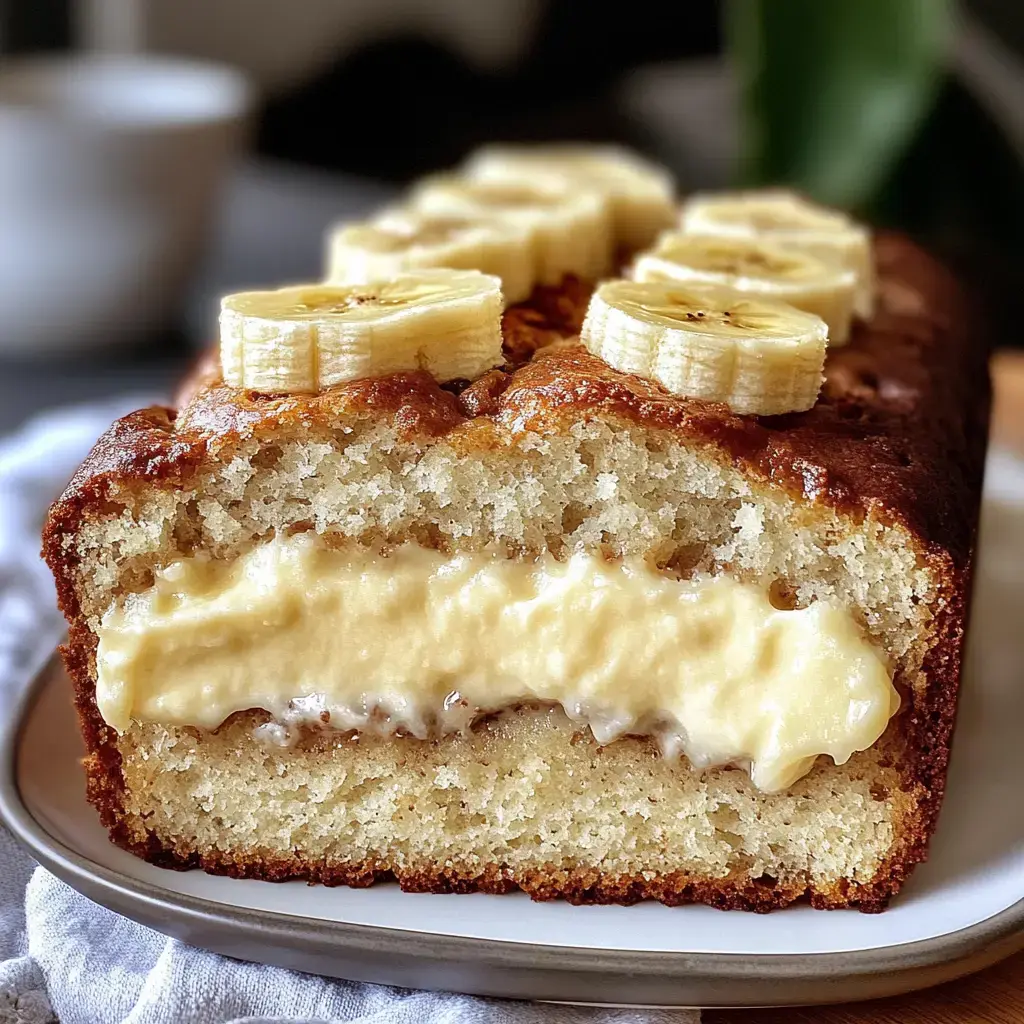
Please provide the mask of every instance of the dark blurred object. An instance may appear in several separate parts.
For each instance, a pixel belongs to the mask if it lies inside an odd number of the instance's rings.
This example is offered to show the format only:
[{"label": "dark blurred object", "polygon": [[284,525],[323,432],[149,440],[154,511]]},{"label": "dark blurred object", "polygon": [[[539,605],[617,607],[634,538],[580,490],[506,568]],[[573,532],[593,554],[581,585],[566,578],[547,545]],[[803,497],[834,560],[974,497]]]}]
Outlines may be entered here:
[{"label": "dark blurred object", "polygon": [[999,37],[1006,46],[1015,51],[1020,56],[1024,56],[1024,5],[1018,0],[962,0],[965,10],[969,11],[982,22],[988,26],[989,30]]},{"label": "dark blurred object", "polygon": [[626,15],[599,14],[569,0],[548,0],[527,57],[506,71],[487,72],[420,36],[392,36],[350,54],[298,90],[268,101],[258,142],[263,153],[399,182],[457,162],[469,148],[493,140],[595,139],[617,141],[650,149],[641,125],[617,109],[611,93],[622,76],[636,65],[717,52],[720,47],[720,20],[716,3],[687,4],[685,31],[650,31],[665,20],[661,0],[632,0]]},{"label": "dark blurred object", "polygon": [[944,83],[937,104],[907,151],[869,204],[866,213],[873,222],[907,231],[940,255],[963,277],[983,302],[996,345],[1023,347],[1017,302],[1024,289],[1024,166],[1002,131],[972,93],[953,77]]},{"label": "dark blurred object", "polygon": [[851,208],[868,203],[909,144],[922,118],[929,112],[943,77],[945,54],[953,18],[950,0],[785,0],[730,0],[725,9],[730,55],[739,86],[742,150],[740,174],[747,183],[789,182],[824,202]]},{"label": "dark blurred object", "polygon": [[0,52],[21,53],[68,49],[72,43],[72,23],[71,12],[72,0],[0,0]]},{"label": "dark blurred object", "polygon": [[[948,0],[831,0],[732,0],[727,7],[728,41],[739,88],[742,150],[740,179],[749,184],[787,183],[824,202],[852,208],[870,222],[907,231],[950,263],[984,299],[998,344],[1022,345],[1016,326],[1016,297],[1024,290],[1024,164],[1010,137],[1011,125],[994,121],[993,110],[1012,111],[1023,96],[1004,83],[1020,69],[1003,67],[1017,60],[1010,51],[998,51],[974,23],[959,17]],[[960,51],[969,40],[972,74],[965,75]],[[989,95],[998,87],[1010,97]],[[959,75],[949,74],[951,61]]]}]

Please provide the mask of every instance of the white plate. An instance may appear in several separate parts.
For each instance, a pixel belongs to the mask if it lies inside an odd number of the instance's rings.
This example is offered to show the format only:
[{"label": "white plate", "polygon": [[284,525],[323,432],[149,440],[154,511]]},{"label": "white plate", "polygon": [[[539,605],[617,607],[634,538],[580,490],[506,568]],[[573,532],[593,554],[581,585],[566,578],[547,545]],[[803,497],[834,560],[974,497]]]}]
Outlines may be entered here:
[{"label": "white plate", "polygon": [[631,907],[574,907],[564,903],[533,903],[525,896],[403,894],[394,884],[359,890],[228,879],[196,871],[180,873],[154,867],[110,845],[84,795],[78,759],[83,751],[68,699],[68,685],[58,668],[44,673],[7,736],[10,777],[0,778],[0,808],[10,826],[45,864],[94,899],[163,930],[221,951],[308,970],[403,984],[537,998],[717,1005],[817,1001],[875,996],[933,983],[982,965],[1024,944],[1024,803],[1018,795],[1024,772],[1022,653],[1024,635],[1018,610],[1024,606],[1024,467],[998,453],[990,462],[970,646],[947,795],[930,856],[886,913],[820,912],[803,905],[763,915],[646,903]]}]

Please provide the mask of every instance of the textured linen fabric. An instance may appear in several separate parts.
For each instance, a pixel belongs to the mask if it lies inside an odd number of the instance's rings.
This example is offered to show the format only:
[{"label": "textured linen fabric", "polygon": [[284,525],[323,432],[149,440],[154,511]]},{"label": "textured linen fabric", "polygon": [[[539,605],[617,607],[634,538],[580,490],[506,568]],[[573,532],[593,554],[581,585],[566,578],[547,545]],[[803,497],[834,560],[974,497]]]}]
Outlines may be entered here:
[{"label": "textured linen fabric", "polygon": [[[597,1009],[499,1001],[452,994],[418,992],[324,978],[234,960],[188,946],[99,907],[30,861],[6,830],[0,827],[0,1024],[184,1024],[352,1022],[356,1024],[692,1024],[700,1019],[698,1011]],[[41,416],[0,445],[0,715],[9,708],[32,671],[59,638],[61,626],[49,573],[38,554],[40,526],[48,504],[60,491],[96,437],[116,416],[147,403],[137,397],[97,406],[76,407]]]}]

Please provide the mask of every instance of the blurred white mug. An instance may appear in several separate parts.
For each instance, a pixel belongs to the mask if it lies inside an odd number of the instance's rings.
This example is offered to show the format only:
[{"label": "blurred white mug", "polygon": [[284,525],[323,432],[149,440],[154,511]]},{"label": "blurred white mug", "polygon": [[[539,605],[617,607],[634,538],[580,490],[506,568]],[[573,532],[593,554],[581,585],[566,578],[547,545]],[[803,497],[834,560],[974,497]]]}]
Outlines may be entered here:
[{"label": "blurred white mug", "polygon": [[107,346],[168,326],[177,311],[208,236],[219,188],[243,140],[252,91],[241,73],[218,65],[153,57],[97,56],[17,59],[0,64],[0,354],[41,355]]}]

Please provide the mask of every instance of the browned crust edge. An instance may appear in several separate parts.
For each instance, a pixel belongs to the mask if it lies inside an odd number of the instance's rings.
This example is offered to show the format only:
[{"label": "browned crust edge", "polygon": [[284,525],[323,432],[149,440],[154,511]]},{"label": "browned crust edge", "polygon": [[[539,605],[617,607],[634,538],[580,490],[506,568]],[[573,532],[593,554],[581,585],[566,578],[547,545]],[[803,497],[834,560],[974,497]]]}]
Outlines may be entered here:
[{"label": "browned crust edge", "polygon": [[[916,864],[926,859],[928,844],[942,801],[956,711],[989,410],[989,385],[984,369],[985,354],[973,330],[960,338],[943,371],[945,396],[960,403],[948,412],[966,414],[954,458],[951,509],[930,510],[922,518],[906,514],[905,494],[890,512],[917,540],[939,586],[934,641],[922,665],[929,682],[923,693],[913,692],[910,712],[898,718],[911,756],[900,767],[906,790],[924,791],[915,815],[904,823],[891,855],[868,884],[840,883],[830,889],[780,885],[772,880],[704,880],[675,876],[651,880],[603,877],[598,871],[530,873],[510,879],[495,866],[474,877],[434,867],[397,875],[376,865],[308,864],[297,857],[286,860],[233,858],[220,852],[174,851],[152,835],[140,842],[125,822],[121,765],[114,732],[103,722],[96,706],[93,672],[96,638],[85,622],[75,591],[76,558],[63,548],[63,538],[74,533],[85,516],[104,506],[111,481],[128,479],[182,482],[209,458],[210,437],[173,435],[174,411],[157,407],[130,414],[110,427],[50,512],[43,534],[43,554],[55,576],[59,604],[69,623],[69,640],[60,650],[75,687],[75,700],[87,749],[87,793],[115,843],[154,863],[177,868],[201,867],[213,873],[270,880],[300,878],[325,884],[367,885],[390,876],[412,892],[503,892],[519,886],[536,899],[564,898],[572,902],[625,903],[654,898],[670,905],[697,902],[728,909],[767,911],[807,895],[813,907],[828,909],[855,906],[866,912],[882,911]],[[434,388],[426,408],[418,407],[409,429],[446,429],[463,414],[454,394]],[[817,468],[797,465],[799,480],[769,471],[769,479],[802,491],[809,498],[841,506],[844,488],[822,489]],[[941,269],[926,261],[922,266],[935,268],[931,287],[921,289],[940,309],[950,309],[949,280]],[[371,387],[366,406],[393,405],[396,394],[385,385],[378,395]],[[920,266],[923,255],[913,248],[915,284],[929,283]],[[963,332],[959,318],[940,329]],[[930,323],[933,315],[926,308],[921,319]],[[542,329],[557,331],[557,324],[546,322]],[[729,420],[717,411],[709,420]]]},{"label": "browned crust edge", "polygon": [[865,913],[883,912],[914,864],[899,856],[886,861],[871,882],[855,884],[842,879],[831,887],[782,883],[769,876],[708,879],[677,872],[650,877],[605,874],[596,868],[567,870],[549,864],[530,871],[512,871],[492,864],[475,873],[437,864],[399,870],[379,863],[309,862],[297,854],[289,858],[262,856],[240,856],[220,850],[186,850],[164,843],[150,832],[141,841],[123,821],[111,830],[111,839],[122,848],[155,865],[175,870],[201,869],[209,873],[233,878],[280,882],[299,880],[314,884],[363,888],[384,882],[396,882],[403,891],[416,893],[461,894],[480,892],[498,895],[520,890],[539,902],[562,900],[574,905],[630,905],[651,899],[669,906],[702,904],[721,909],[767,913],[806,898],[814,909],[857,909]]}]

